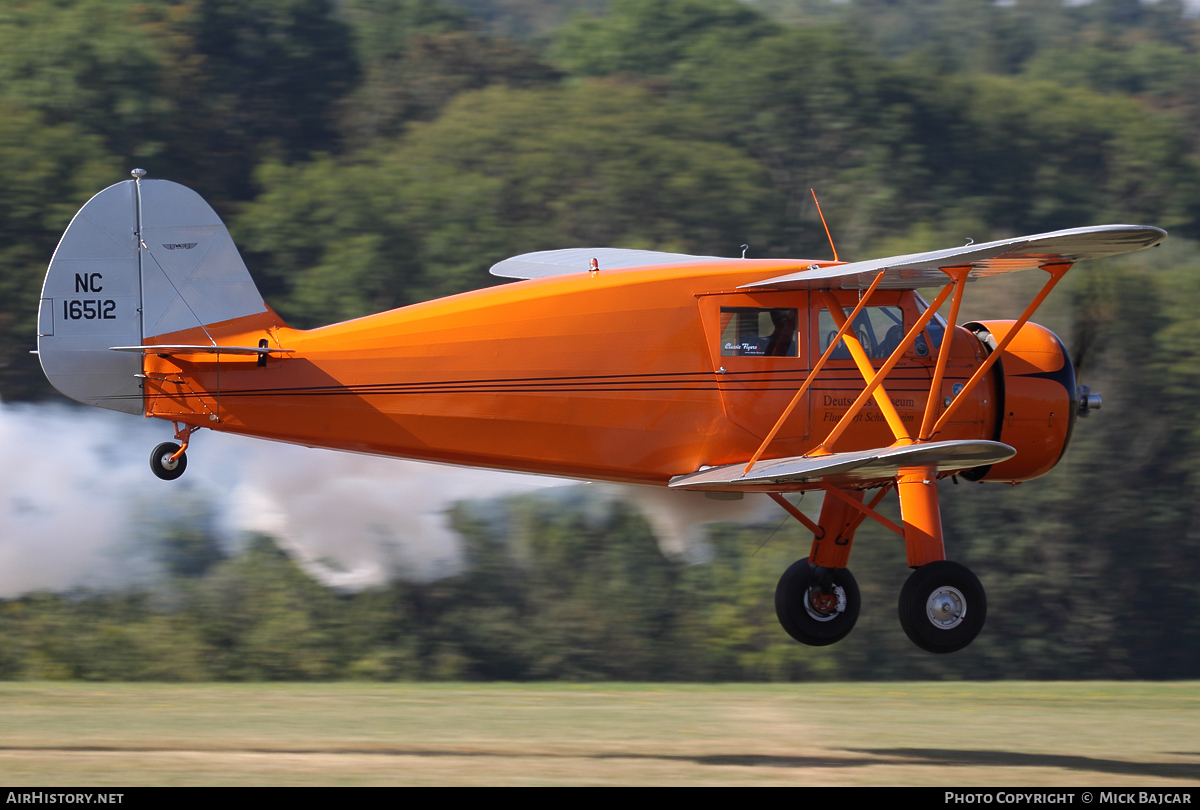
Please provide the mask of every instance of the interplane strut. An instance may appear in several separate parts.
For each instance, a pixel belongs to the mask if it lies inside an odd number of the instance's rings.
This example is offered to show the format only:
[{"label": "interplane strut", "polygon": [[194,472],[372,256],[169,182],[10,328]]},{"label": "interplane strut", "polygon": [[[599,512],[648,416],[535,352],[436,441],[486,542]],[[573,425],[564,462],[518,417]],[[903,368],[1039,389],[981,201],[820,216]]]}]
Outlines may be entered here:
[{"label": "interplane strut", "polygon": [[[950,281],[916,321],[877,371],[853,331],[853,324],[883,279],[881,272],[862,295],[849,317],[830,290],[814,290],[839,327],[834,337],[744,469],[743,476],[758,462],[838,345],[845,343],[866,385],[826,437],[807,457],[831,455],[835,444],[873,395],[896,440],[892,447],[930,443],[973,388],[979,383],[1072,264],[1065,262],[1042,266],[1051,276],[1013,326],[935,421],[937,403],[952,349],[955,328],[971,266],[940,267]],[[823,507],[821,522],[815,523],[775,492],[769,495],[815,535],[809,563],[827,568],[845,567],[855,529],[868,517],[905,538],[909,566],[916,568],[945,558],[937,490],[938,466],[928,464],[902,468],[893,483],[884,485],[868,505],[860,494],[823,482],[820,487],[841,506]],[[947,299],[951,300],[948,326],[940,345],[922,418],[915,436],[910,435],[884,387],[884,381]],[[880,515],[875,509],[893,485],[899,495],[903,527]]]},{"label": "interplane strut", "polygon": [[839,329],[835,337],[809,373],[796,393],[759,447],[746,465],[745,472],[748,473],[755,463],[759,460],[782,426],[831,356],[850,328],[884,276],[881,272],[861,297],[850,317],[839,325]]},{"label": "interplane strut", "polygon": [[[898,413],[882,386],[883,381],[915,341],[917,337],[951,292],[955,284],[946,286],[916,322],[880,369],[875,373],[857,341],[848,336],[844,339],[854,355],[856,345],[863,361],[859,366],[867,385],[825,439],[811,455],[831,452],[834,445],[877,389],[881,395],[878,399],[878,403],[895,435],[898,444],[908,444],[912,441],[903,425]],[[832,295],[821,290],[836,321],[840,313],[840,308]]]},{"label": "interplane strut", "polygon": [[1072,263],[1060,263],[1043,267],[1051,276],[1038,294],[1031,302],[1014,325],[980,366],[964,386],[963,390],[957,395],[940,417],[930,432],[930,438],[938,432],[957,408],[961,401],[965,400],[965,395],[973,389],[999,358],[1001,354],[1041,304],[1046,297],[1071,267]]}]

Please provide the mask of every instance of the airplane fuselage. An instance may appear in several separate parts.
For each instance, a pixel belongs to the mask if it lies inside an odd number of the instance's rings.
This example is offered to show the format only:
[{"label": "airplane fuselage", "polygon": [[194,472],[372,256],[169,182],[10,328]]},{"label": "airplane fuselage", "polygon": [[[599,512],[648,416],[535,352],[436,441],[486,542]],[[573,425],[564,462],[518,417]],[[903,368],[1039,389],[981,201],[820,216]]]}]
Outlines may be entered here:
[{"label": "airplane fuselage", "polygon": [[[505,284],[310,330],[291,330],[273,312],[206,327],[218,343],[290,349],[284,356],[146,355],[145,415],[209,428],[298,444],[447,463],[620,482],[664,484],[673,476],[749,459],[778,419],[836,330],[819,294],[806,291],[737,292],[738,285],[812,263],[762,261],[749,268],[717,264],[579,274]],[[955,413],[937,439],[996,439],[1018,447],[1018,456],[987,472],[988,479],[1021,480],[1045,473],[1062,456],[1073,419],[1074,382],[1065,353],[1052,333],[1030,324]],[[766,458],[801,455],[819,445],[864,386],[862,374],[845,351],[834,354],[770,445]],[[942,329],[930,328],[887,377],[885,392],[906,427],[915,435],[925,409]],[[876,310],[856,331],[877,368],[925,307],[914,291],[877,291],[864,312]],[[957,326],[936,415],[990,351],[977,334],[1004,330],[1000,322],[971,330]],[[879,406],[872,400],[834,448],[839,451],[890,445],[895,440]],[[155,337],[154,344],[207,343],[198,328]],[[847,312],[859,301],[856,290],[834,293]]]}]

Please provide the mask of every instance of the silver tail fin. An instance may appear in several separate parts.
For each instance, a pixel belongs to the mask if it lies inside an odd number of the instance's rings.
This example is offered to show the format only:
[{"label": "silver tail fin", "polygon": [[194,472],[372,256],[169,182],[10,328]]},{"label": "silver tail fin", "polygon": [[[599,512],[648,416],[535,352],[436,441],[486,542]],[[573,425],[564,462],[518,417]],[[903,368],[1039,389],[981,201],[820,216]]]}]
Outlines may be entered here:
[{"label": "silver tail fin", "polygon": [[138,180],[120,182],[99,192],[80,209],[65,232],[50,263],[42,293],[38,322],[38,355],[47,378],[63,394],[82,403],[135,414],[143,414],[142,356],[108,349],[161,341],[161,336],[266,311],[266,307],[225,226],[212,208],[195,191],[165,180]]}]

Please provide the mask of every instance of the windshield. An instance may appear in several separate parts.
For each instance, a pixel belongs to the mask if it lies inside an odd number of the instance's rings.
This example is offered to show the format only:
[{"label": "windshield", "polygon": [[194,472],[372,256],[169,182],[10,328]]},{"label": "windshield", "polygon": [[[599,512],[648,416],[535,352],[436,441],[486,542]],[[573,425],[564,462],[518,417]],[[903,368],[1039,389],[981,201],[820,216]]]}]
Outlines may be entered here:
[{"label": "windshield", "polygon": [[[898,306],[867,306],[860,312],[853,325],[854,333],[869,358],[876,359],[887,358],[901,342],[904,334],[902,309]],[[824,352],[837,334],[838,328],[829,310],[821,309],[819,319],[820,352]],[[851,359],[850,352],[843,341],[831,354],[831,359]]]},{"label": "windshield", "polygon": [[[926,334],[932,343],[932,350],[937,351],[940,347],[946,328],[946,322],[940,314],[935,313],[928,323],[924,332],[916,341],[916,353],[920,356],[926,356],[931,350],[926,342]],[[920,313],[924,313],[929,308],[929,304],[919,294],[914,292],[914,296]]]}]

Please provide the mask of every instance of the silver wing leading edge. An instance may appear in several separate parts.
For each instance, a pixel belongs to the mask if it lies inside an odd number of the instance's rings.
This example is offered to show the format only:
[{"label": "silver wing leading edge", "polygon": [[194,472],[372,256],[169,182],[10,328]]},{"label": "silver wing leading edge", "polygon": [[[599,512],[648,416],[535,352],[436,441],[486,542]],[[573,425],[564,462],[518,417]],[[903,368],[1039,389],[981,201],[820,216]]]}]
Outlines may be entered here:
[{"label": "silver wing leading edge", "polygon": [[668,487],[676,489],[714,491],[778,492],[813,484],[829,483],[841,487],[851,487],[885,483],[894,480],[901,468],[936,464],[939,472],[955,472],[1002,462],[1014,456],[1017,450],[1000,442],[980,440],[951,440],[808,457],[801,456],[759,461],[746,473],[744,463],[726,465],[672,478]]},{"label": "silver wing leading edge", "polygon": [[1058,231],[953,248],[808,269],[743,285],[738,289],[867,289],[881,271],[885,274],[879,289],[912,289],[943,285],[949,280],[940,267],[971,267],[968,278],[973,279],[1056,264],[1118,255],[1156,246],[1167,236],[1166,231],[1152,226],[1104,225]]}]

